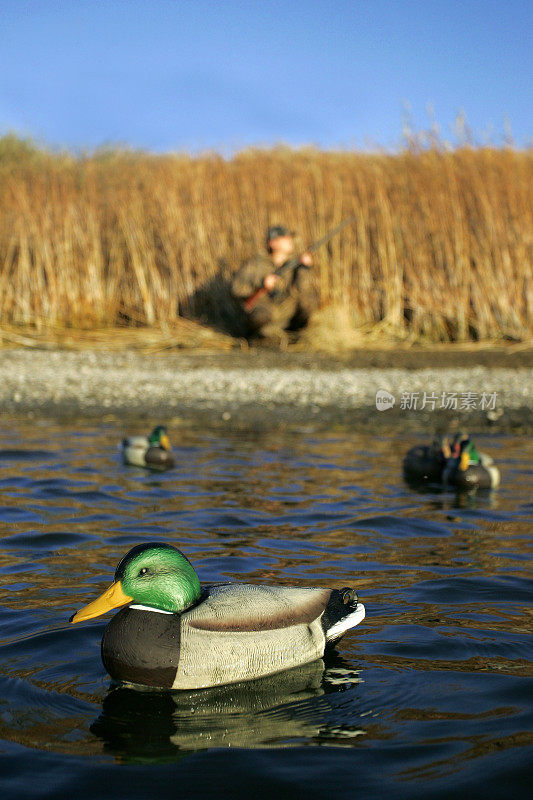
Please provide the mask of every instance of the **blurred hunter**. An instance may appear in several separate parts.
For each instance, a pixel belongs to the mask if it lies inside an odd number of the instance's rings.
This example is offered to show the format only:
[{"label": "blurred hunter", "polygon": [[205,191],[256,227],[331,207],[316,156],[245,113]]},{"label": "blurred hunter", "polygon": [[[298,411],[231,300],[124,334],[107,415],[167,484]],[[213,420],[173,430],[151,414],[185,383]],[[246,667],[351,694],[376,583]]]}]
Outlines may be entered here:
[{"label": "blurred hunter", "polygon": [[255,255],[243,264],[234,276],[231,286],[233,296],[241,303],[247,319],[249,336],[256,336],[283,345],[287,340],[286,330],[296,330],[306,325],[311,314],[318,307],[318,293],[315,280],[311,270],[313,258],[309,251],[297,254],[295,250],[294,233],[280,224],[268,228],[266,235],[266,245],[267,253]]}]

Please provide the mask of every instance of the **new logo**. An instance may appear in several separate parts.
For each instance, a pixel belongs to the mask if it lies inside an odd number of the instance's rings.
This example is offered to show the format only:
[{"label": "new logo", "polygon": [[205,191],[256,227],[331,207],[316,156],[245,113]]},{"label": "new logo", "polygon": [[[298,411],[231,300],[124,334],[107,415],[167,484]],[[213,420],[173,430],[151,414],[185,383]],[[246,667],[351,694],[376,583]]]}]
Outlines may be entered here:
[{"label": "new logo", "polygon": [[395,397],[389,392],[383,389],[381,389],[376,392],[375,404],[376,402],[376,408],[380,411],[388,410],[394,406],[395,402]]}]

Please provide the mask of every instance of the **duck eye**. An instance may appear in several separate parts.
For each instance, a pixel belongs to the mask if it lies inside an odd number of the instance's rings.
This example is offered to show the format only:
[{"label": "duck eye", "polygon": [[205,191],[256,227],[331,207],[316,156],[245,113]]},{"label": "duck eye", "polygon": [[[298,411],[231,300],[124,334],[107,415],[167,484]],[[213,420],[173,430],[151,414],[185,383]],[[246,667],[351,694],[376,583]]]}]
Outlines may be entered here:
[{"label": "duck eye", "polygon": [[143,576],[144,575],[148,572],[148,568],[147,567],[143,567],[139,572],[139,576]]}]

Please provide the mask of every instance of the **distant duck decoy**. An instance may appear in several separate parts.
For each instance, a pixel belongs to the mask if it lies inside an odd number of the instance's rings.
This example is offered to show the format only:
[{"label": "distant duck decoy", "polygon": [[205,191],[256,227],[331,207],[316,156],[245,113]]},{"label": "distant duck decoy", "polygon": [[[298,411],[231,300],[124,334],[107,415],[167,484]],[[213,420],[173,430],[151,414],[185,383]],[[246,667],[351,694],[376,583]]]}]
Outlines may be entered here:
[{"label": "distant duck decoy", "polygon": [[420,482],[441,483],[445,488],[452,487],[463,489],[478,488],[483,489],[496,488],[500,482],[500,474],[491,457],[478,451],[468,435],[463,432],[455,435],[451,442],[447,436],[436,437],[431,445],[415,446],[408,451],[403,461],[403,470],[405,478],[410,482]]},{"label": "distant duck decoy", "polygon": [[133,547],[118,564],[113,583],[101,596],[78,611],[69,620],[74,623],[97,617],[112,609],[127,605],[112,618],[104,632],[101,651],[104,666],[113,679],[121,682],[168,689],[196,689],[245,681],[276,673],[321,658],[327,645],[337,642],[346,631],[356,626],[364,619],[365,610],[353,589],[308,588],[224,583],[201,586],[196,572],[184,554],[170,544],[148,543]]},{"label": "distant duck decoy", "polygon": [[157,425],[149,436],[138,435],[124,438],[120,446],[124,463],[131,465],[156,469],[170,468],[174,466],[174,460],[166,427]]}]

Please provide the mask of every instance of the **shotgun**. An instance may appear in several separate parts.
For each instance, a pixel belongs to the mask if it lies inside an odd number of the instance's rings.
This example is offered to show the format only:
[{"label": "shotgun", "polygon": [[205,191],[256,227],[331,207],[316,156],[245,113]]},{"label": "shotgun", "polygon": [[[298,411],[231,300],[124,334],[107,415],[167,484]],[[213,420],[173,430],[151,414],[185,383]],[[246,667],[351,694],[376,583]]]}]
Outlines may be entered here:
[{"label": "shotgun", "polygon": [[[280,267],[271,273],[276,275],[281,276],[296,269],[300,263],[300,256],[305,252],[314,252],[329,241],[336,235],[355,220],[355,215],[344,220],[332,229],[321,238],[310,245],[302,251],[299,255],[288,260]],[[246,312],[252,311],[257,303],[268,291],[263,285],[244,301],[243,306]]]}]

